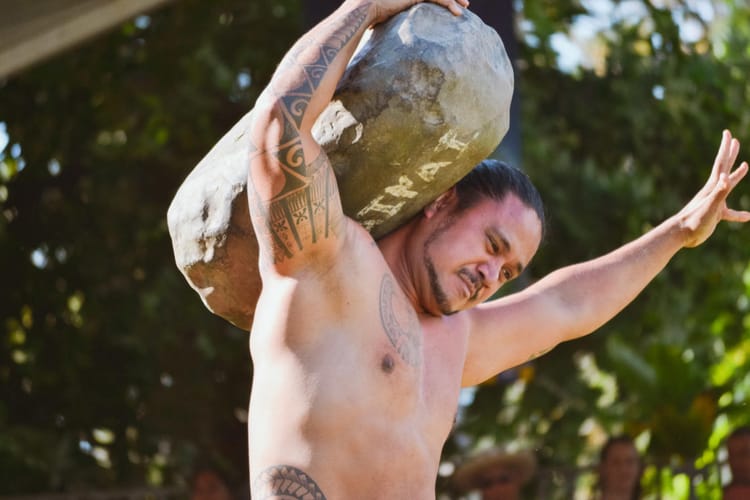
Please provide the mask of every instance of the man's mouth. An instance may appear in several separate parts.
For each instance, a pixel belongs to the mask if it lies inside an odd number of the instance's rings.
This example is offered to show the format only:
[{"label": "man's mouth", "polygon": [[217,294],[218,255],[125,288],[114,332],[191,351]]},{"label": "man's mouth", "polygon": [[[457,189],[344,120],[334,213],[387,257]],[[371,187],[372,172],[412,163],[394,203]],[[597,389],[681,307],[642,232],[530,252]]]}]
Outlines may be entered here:
[{"label": "man's mouth", "polygon": [[467,286],[469,294],[469,300],[472,301],[476,299],[481,289],[481,279],[477,276],[467,270],[459,270],[459,275],[464,282]]}]

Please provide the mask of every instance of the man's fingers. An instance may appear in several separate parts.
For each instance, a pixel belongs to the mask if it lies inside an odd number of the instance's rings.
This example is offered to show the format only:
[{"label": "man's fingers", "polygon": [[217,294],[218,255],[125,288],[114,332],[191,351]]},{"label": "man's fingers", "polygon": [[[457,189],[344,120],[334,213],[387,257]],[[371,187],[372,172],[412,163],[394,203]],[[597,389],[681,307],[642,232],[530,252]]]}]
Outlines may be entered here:
[{"label": "man's fingers", "polygon": [[730,131],[725,131],[726,140],[722,142],[726,142],[726,147],[723,153],[724,153],[719,164],[719,168],[720,172],[729,172],[737,158],[740,147],[739,141],[735,138],[732,137]]},{"label": "man's fingers", "polygon": [[[721,180],[725,182],[727,186],[727,192],[724,197],[728,195],[741,180],[745,177],[748,172],[749,167],[747,162],[743,162],[737,169],[728,176],[725,174],[721,176]],[[750,221],[750,212],[725,208],[723,216],[724,220],[736,222],[746,222]]]},{"label": "man's fingers", "polygon": [[[728,175],[725,173],[720,174],[719,179],[715,187],[717,192],[717,201],[720,200],[723,202],[740,181],[747,175],[749,167],[747,162],[743,162],[737,169]],[[724,220],[736,222],[746,222],[750,221],[750,212],[746,211],[731,209],[725,206],[723,211],[722,218]]]},{"label": "man's fingers", "polygon": [[463,8],[468,7],[470,1],[466,0],[431,0],[434,2],[442,5],[450,10],[454,15],[459,16],[463,13]]},{"label": "man's fingers", "polygon": [[724,202],[732,191],[740,181],[744,178],[748,171],[748,166],[747,162],[743,162],[736,170],[730,173],[722,172],[713,187],[711,195],[713,197]]},{"label": "man's fingers", "polygon": [[740,143],[736,138],[732,138],[730,142],[730,149],[727,160],[725,166],[726,171],[730,171],[736,160],[738,156],[740,148]]},{"label": "man's fingers", "polygon": [[739,153],[740,145],[739,141],[731,136],[731,131],[724,130],[722,134],[722,140],[718,151],[714,161],[711,173],[705,185],[701,191],[704,195],[713,190],[722,174],[730,172]]},{"label": "man's fingers", "polygon": [[722,134],[722,140],[714,162],[710,178],[710,181],[716,182],[721,173],[730,170],[739,151],[739,142],[733,138],[731,134],[728,130],[724,130]]},{"label": "man's fingers", "polygon": [[748,172],[748,162],[743,162],[739,167],[729,174],[728,179],[729,185],[730,191],[745,177]]},{"label": "man's fingers", "polygon": [[726,155],[728,149],[732,138],[731,133],[727,130],[722,131],[722,139],[716,156],[714,162],[711,174],[711,178],[717,179],[721,169],[721,165],[723,164],[723,160]]},{"label": "man's fingers", "polygon": [[722,139],[714,161],[712,167],[710,174],[705,184],[698,193],[698,196],[705,196],[713,190],[720,176],[724,159],[730,144],[731,138],[731,133],[725,129],[722,133]]},{"label": "man's fingers", "polygon": [[746,211],[737,210],[726,208],[723,215],[722,219],[727,221],[734,222],[750,222],[750,212]]}]

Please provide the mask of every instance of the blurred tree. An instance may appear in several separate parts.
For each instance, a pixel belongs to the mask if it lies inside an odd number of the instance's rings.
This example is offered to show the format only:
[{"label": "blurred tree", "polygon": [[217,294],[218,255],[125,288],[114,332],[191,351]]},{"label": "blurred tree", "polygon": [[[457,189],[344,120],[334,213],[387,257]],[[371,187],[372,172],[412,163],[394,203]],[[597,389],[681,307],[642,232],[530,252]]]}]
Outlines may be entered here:
[{"label": "blurred tree", "polygon": [[176,270],[166,227],[166,209],[177,186],[213,143],[250,107],[284,51],[300,33],[299,2],[279,1],[268,4],[235,0],[210,2],[186,0],[132,21],[82,47],[1,83],[0,119],[9,139],[0,155],[0,245],[3,287],[0,315],[3,330],[0,349],[0,494],[128,485],[174,483],[185,477],[194,458],[200,455],[222,456],[238,478],[246,475],[245,415],[251,377],[246,334],[209,314]]}]

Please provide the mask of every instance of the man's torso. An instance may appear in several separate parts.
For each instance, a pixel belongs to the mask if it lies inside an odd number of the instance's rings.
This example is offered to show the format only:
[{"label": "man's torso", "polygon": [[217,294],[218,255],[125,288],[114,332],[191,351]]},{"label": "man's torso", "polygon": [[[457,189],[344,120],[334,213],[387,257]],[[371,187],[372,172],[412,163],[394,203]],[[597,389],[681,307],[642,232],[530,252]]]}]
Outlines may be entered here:
[{"label": "man's torso", "polygon": [[254,495],[269,491],[269,484],[320,490],[325,498],[434,498],[434,486],[442,446],[453,424],[466,348],[466,326],[460,314],[450,318],[419,317],[396,282],[380,252],[368,234],[359,227],[350,227],[350,242],[330,269],[308,270],[293,279],[276,276],[266,280],[256,310],[251,340],[254,371],[249,418],[250,469]]}]

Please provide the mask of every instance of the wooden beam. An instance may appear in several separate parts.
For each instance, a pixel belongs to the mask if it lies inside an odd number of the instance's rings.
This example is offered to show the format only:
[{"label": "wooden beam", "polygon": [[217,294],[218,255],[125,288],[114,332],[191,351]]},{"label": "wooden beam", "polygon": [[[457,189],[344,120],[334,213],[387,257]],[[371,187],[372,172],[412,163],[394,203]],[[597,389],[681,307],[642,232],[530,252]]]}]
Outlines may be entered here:
[{"label": "wooden beam", "polygon": [[33,0],[29,1],[9,0],[0,0],[0,78],[5,78],[64,50],[68,49],[129,19],[167,3],[172,0]]}]

